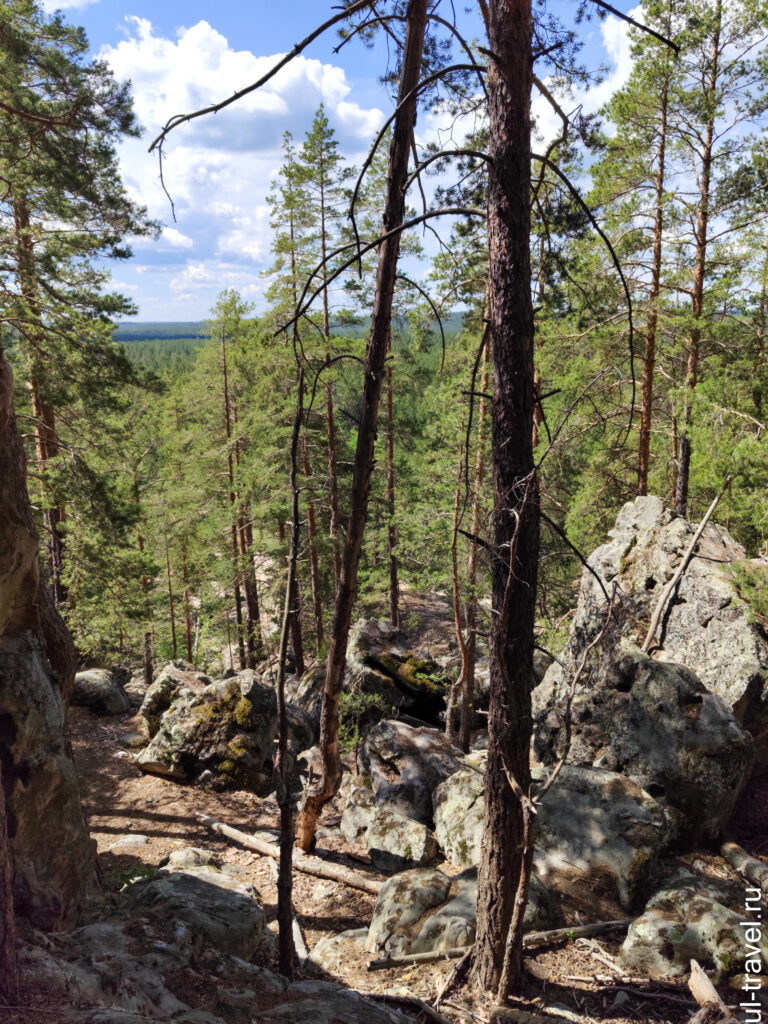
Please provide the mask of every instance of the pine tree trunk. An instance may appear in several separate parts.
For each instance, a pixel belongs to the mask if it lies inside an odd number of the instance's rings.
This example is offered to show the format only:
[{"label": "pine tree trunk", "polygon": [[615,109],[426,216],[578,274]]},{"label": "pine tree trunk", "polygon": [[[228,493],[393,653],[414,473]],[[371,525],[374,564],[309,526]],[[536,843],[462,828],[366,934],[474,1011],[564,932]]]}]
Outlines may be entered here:
[{"label": "pine tree trunk", "polygon": [[[374,456],[379,405],[392,317],[392,306],[400,245],[400,234],[396,233],[384,240],[379,247],[377,276],[371,328],[366,354],[363,392],[351,491],[350,510],[340,577],[337,587],[322,706],[320,743],[322,767],[318,784],[306,791],[297,831],[297,843],[306,852],[313,846],[317,820],[321,810],[340,788],[342,772],[338,741],[338,704],[344,675],[347,643],[354,601]],[[416,120],[417,100],[415,89],[419,79],[424,42],[427,0],[409,0],[406,13],[406,35],[397,111],[390,150],[387,192],[383,226],[385,233],[403,224],[405,209],[404,186],[407,178],[411,136]]]},{"label": "pine tree trunk", "polygon": [[18,994],[18,975],[16,957],[16,936],[13,901],[11,885],[12,881],[12,869],[11,854],[8,836],[4,789],[0,783],[0,1003],[16,1004]]},{"label": "pine tree trunk", "polygon": [[492,451],[494,498],[488,759],[485,778],[485,814],[478,891],[474,978],[481,988],[503,1002],[522,982],[522,941],[508,952],[507,943],[519,879],[524,868],[522,808],[507,780],[507,769],[525,794],[530,786],[531,695],[539,533],[538,493],[532,450],[534,407],[533,324],[529,244],[530,224],[530,100],[532,65],[530,0],[489,0],[488,45],[493,55],[488,72],[490,154],[488,212],[492,340],[494,369]]},{"label": "pine tree trunk", "polygon": [[175,608],[171,573],[171,569],[167,533],[164,528],[164,541],[166,561],[167,580],[167,584],[172,642],[173,660],[177,660],[177,640],[175,614]]},{"label": "pine tree trunk", "polygon": [[703,313],[707,260],[709,215],[715,120],[717,108],[715,103],[719,70],[720,33],[719,20],[723,6],[718,0],[717,7],[718,27],[712,44],[710,70],[706,100],[707,118],[704,141],[701,153],[701,169],[699,179],[699,200],[695,233],[696,250],[691,304],[694,322],[689,341],[686,369],[684,404],[681,423],[679,427],[679,454],[675,496],[675,512],[682,517],[687,514],[688,506],[691,454],[692,448],[690,434],[692,413],[691,405],[698,378],[702,330],[700,325]]},{"label": "pine tree trunk", "polygon": [[[665,185],[668,99],[670,76],[669,64],[667,64],[659,98],[659,117],[654,222],[653,247],[650,288],[649,292],[641,391],[641,418],[638,451],[638,469],[637,492],[639,496],[647,495],[652,421],[658,318],[658,301],[660,293],[664,220],[664,193]],[[671,34],[671,13],[667,20],[667,35]]]},{"label": "pine tree trunk", "polygon": [[29,207],[26,195],[13,198],[14,228],[20,290],[28,308],[31,320],[27,350],[29,369],[28,384],[35,423],[35,438],[38,468],[43,499],[44,514],[48,535],[47,540],[48,564],[54,601],[59,608],[66,602],[66,589],[63,582],[64,540],[60,527],[65,518],[64,507],[56,503],[51,503],[46,486],[46,473],[49,461],[59,453],[59,442],[56,424],[55,410],[45,397],[44,375],[37,350],[42,343],[42,316],[35,270],[35,259],[31,233]]},{"label": "pine tree trunk", "polygon": [[243,507],[242,516],[244,521],[243,532],[243,556],[245,567],[245,588],[248,625],[248,634],[250,641],[250,648],[256,661],[264,659],[264,647],[260,617],[260,610],[254,553],[253,534],[252,525]]},{"label": "pine tree trunk", "polygon": [[[465,678],[463,682],[459,739],[459,745],[465,753],[469,751],[471,726],[474,713],[474,693],[477,633],[477,565],[478,545],[471,542],[467,562],[467,594],[465,602],[466,656]],[[488,362],[488,350],[491,340],[487,338],[483,353],[480,386],[481,395],[478,413],[477,443],[470,523],[470,532],[473,537],[479,534],[482,490],[485,467],[485,457],[484,452],[486,436],[487,401],[485,397],[489,385]]]},{"label": "pine tree trunk", "polygon": [[[316,543],[316,512],[315,503],[311,494],[311,486],[308,482],[307,497],[307,530],[311,593],[315,633],[316,651],[319,656],[324,644],[324,629],[322,603],[320,591],[319,562]],[[304,436],[302,444],[302,465],[304,477],[308,481],[313,477],[309,457],[306,436]]]},{"label": "pine tree trunk", "polygon": [[298,573],[294,571],[293,582],[293,590],[291,612],[291,637],[295,666],[295,672],[298,677],[302,676],[305,671],[305,663],[301,606],[301,594]]},{"label": "pine tree trunk", "polygon": [[342,544],[340,535],[339,514],[338,481],[336,451],[336,438],[333,395],[332,386],[329,382],[326,386],[326,419],[329,481],[330,533],[333,546],[334,576],[336,587],[340,579],[341,573]]},{"label": "pine tree trunk", "polygon": [[183,602],[185,625],[185,644],[188,664],[193,664],[193,637],[191,607],[187,559],[187,549],[186,538],[183,538],[181,552],[183,592]]},{"label": "pine tree trunk", "polygon": [[[390,623],[395,627],[399,626],[399,597],[398,562],[396,553],[397,533],[395,518],[395,489],[394,444],[393,397],[392,368],[391,361],[388,361],[386,371],[386,423],[387,445],[387,478],[386,497],[388,521],[387,526],[387,543],[389,574],[389,605]],[[391,356],[391,338],[387,349]]]}]

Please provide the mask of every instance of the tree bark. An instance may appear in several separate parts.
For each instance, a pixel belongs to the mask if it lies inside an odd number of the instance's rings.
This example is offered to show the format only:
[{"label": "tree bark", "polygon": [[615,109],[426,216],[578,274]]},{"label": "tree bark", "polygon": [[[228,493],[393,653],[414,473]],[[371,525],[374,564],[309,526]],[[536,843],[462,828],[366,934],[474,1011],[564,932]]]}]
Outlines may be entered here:
[{"label": "tree bark", "polygon": [[339,515],[338,480],[336,453],[336,436],[332,385],[329,382],[326,386],[326,416],[329,486],[330,528],[330,534],[333,546],[334,577],[337,587],[341,574],[342,547],[340,534]]},{"label": "tree bark", "polygon": [[305,668],[305,663],[301,606],[302,606],[299,580],[297,573],[294,573],[291,609],[291,640],[297,677],[303,675]]},{"label": "tree bark", "polygon": [[[648,477],[650,461],[650,451],[658,317],[658,301],[660,293],[662,262],[662,246],[664,222],[664,202],[668,98],[670,74],[668,62],[661,85],[657,159],[658,163],[655,181],[655,202],[653,247],[650,289],[649,293],[641,390],[641,410],[638,461],[637,495],[642,496],[648,494]],[[669,35],[671,14],[666,25]]]},{"label": "tree bark", "polygon": [[[363,392],[351,491],[350,510],[340,577],[337,587],[322,706],[320,744],[322,760],[321,775],[316,785],[306,791],[298,826],[298,844],[306,853],[313,845],[317,819],[323,807],[339,789],[342,773],[338,741],[338,705],[344,674],[347,642],[351,621],[373,464],[379,405],[391,325],[392,305],[400,246],[400,232],[385,238],[379,249],[377,276],[371,327],[365,363]],[[405,210],[404,186],[407,178],[411,135],[416,122],[417,102],[415,88],[418,83],[424,44],[427,0],[409,0],[406,13],[406,33],[397,109],[389,158],[389,171],[383,229],[387,233],[403,225]]]},{"label": "tree bark", "polygon": [[[322,602],[320,592],[319,562],[316,543],[316,512],[315,503],[310,490],[311,486],[308,482],[307,497],[307,530],[311,593],[315,633],[316,651],[319,657],[324,644],[324,631]],[[309,457],[307,440],[305,434],[302,444],[302,453],[303,473],[307,482],[312,478],[312,472]]]},{"label": "tree bark", "polygon": [[166,561],[167,585],[171,631],[173,659],[176,660],[177,656],[177,640],[175,614],[175,608],[172,582],[170,558],[168,545],[167,530],[164,524],[164,541]]},{"label": "tree bark", "polygon": [[[394,627],[399,627],[399,596],[398,563],[396,551],[397,541],[397,531],[395,519],[395,489],[394,444],[393,393],[392,366],[389,359],[386,368],[386,398],[387,476],[386,497],[388,521],[387,526],[387,542],[389,577],[389,606],[390,622]],[[388,351],[391,357],[391,331]]]},{"label": "tree bark", "polygon": [[701,152],[701,166],[699,178],[699,197],[695,233],[696,250],[692,294],[692,311],[694,323],[690,336],[686,366],[684,405],[679,432],[679,456],[675,495],[675,512],[681,516],[687,516],[690,477],[691,449],[690,429],[692,412],[691,405],[698,378],[702,332],[700,324],[702,320],[707,263],[709,214],[711,195],[711,178],[714,143],[715,118],[717,111],[716,97],[719,72],[721,2],[718,0],[716,10],[717,24],[711,50],[710,72],[706,92],[706,103],[707,117],[704,142]]},{"label": "tree bark", "polygon": [[494,370],[492,448],[494,491],[494,539],[492,555],[492,606],[490,648],[490,692],[488,762],[486,771],[483,852],[478,885],[476,951],[473,968],[475,980],[484,991],[496,993],[501,1003],[522,981],[522,943],[507,951],[507,940],[513,913],[521,913],[515,895],[524,865],[523,810],[511,789],[505,772],[512,774],[523,794],[530,789],[531,690],[539,534],[539,508],[532,447],[534,409],[533,320],[529,245],[530,223],[530,98],[532,69],[530,0],[490,0],[488,26],[490,59],[488,76],[490,153],[488,209],[491,321]]}]

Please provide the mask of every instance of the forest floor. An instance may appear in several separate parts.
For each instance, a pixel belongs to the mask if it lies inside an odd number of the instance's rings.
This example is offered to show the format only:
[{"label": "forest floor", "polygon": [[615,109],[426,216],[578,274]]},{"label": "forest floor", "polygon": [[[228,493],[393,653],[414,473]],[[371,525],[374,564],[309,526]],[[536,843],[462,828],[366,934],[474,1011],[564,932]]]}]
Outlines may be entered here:
[{"label": "forest floor", "polygon": [[[141,773],[130,754],[119,746],[118,738],[138,726],[138,718],[100,718],[83,709],[70,709],[71,738],[89,827],[97,845],[107,901],[129,880],[153,872],[174,849],[194,845],[220,854],[225,870],[254,885],[261,894],[269,921],[275,921],[277,896],[274,870],[269,859],[234,845],[206,827],[195,817],[198,811],[245,831],[277,832],[277,808],[273,797],[264,799],[243,791],[215,792]],[[610,964],[622,939],[618,936],[567,944],[540,952],[529,962],[530,972],[520,1008],[539,1015],[556,1006],[560,1016],[549,1019],[614,1024],[648,1021],[682,1024],[696,1008],[684,985],[641,988],[623,983],[619,975],[609,984],[594,977],[613,974]],[[341,884],[294,873],[294,898],[296,914],[310,951],[323,936],[369,926],[375,897]],[[453,963],[438,963],[396,970],[368,972],[366,958],[349,956],[342,965],[339,982],[364,993],[383,993],[404,987],[423,1000],[433,1001]],[[337,827],[342,807],[331,803],[324,812],[317,851],[320,856],[381,880],[385,879],[371,868],[364,850],[351,849]],[[443,1003],[440,1010],[450,1021],[487,1021],[490,1007],[475,1000],[463,989]],[[753,815],[768,816],[766,790],[750,794],[751,809],[740,812],[765,837],[764,822],[756,823]],[[324,977],[322,970],[307,962],[303,970],[307,976]],[[206,1007],[206,992],[201,989],[198,1006]],[[732,1003],[736,993],[721,992]]]}]

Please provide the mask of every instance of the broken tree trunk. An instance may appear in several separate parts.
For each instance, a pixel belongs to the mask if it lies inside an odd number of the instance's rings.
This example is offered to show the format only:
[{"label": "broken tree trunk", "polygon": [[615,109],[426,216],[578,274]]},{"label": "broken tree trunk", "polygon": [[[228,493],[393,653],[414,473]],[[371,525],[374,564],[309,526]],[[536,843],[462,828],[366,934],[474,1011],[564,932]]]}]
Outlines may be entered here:
[{"label": "broken tree trunk", "polygon": [[323,807],[340,788],[342,770],[338,740],[338,707],[345,667],[346,649],[354,602],[374,456],[379,407],[391,326],[392,307],[400,246],[400,231],[405,213],[405,186],[407,179],[411,136],[416,122],[418,84],[424,45],[427,0],[409,0],[406,15],[406,33],[397,109],[392,136],[383,231],[387,235],[379,248],[377,275],[371,327],[365,362],[364,383],[351,490],[349,521],[344,546],[340,579],[337,585],[322,707],[320,746],[322,766],[317,784],[306,790],[298,825],[297,843],[306,853],[312,848],[318,817]]}]

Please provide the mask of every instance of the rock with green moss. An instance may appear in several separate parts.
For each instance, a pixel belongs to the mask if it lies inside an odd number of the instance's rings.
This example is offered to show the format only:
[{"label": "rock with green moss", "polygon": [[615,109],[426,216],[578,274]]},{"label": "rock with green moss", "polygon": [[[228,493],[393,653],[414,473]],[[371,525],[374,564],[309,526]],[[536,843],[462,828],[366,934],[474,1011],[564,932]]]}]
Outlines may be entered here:
[{"label": "rock with green moss", "polygon": [[483,795],[484,781],[482,772],[470,767],[462,769],[449,777],[437,787],[433,795],[435,831],[438,842],[448,861],[457,866],[466,867],[479,865],[483,832],[484,806]]},{"label": "rock with green moss", "polygon": [[100,716],[114,716],[127,713],[130,708],[129,697],[114,675],[111,670],[95,668],[77,673],[70,701],[72,705],[84,707]]},{"label": "rock with green moss", "polygon": [[347,650],[347,679],[345,685],[349,690],[357,689],[366,694],[376,696],[379,700],[382,717],[396,712],[403,712],[424,722],[436,725],[445,708],[449,681],[446,671],[435,661],[408,648],[406,635],[384,620],[359,620],[351,629]]},{"label": "rock with green moss", "polygon": [[216,784],[223,788],[246,788],[261,790],[271,782],[273,752],[277,721],[276,697],[273,689],[249,677],[243,680],[236,677],[207,685],[200,693],[176,699],[162,716],[159,729],[147,747],[137,757],[136,762],[144,771],[182,780],[194,781],[205,771],[211,772]]}]

